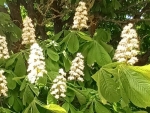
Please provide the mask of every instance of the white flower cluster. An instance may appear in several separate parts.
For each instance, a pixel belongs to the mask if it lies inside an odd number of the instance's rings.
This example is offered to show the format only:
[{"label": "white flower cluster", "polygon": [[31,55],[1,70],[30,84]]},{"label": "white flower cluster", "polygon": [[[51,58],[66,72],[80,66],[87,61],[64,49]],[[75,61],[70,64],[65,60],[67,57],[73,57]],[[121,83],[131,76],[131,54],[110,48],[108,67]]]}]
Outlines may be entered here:
[{"label": "white flower cluster", "polygon": [[0,70],[0,96],[7,96],[7,93],[6,92],[8,91],[6,77],[3,75],[4,71],[2,70]]},{"label": "white flower cluster", "polygon": [[65,93],[66,91],[66,77],[65,79],[66,73],[62,70],[64,69],[59,69],[59,75],[53,80],[53,84],[50,91],[51,91],[51,94],[54,95],[55,98],[58,99],[61,97],[66,97]]},{"label": "white flower cluster", "polygon": [[7,46],[6,38],[4,36],[0,36],[0,58],[8,59],[10,57],[9,54]]},{"label": "white flower cluster", "polygon": [[78,29],[81,30],[83,28],[88,28],[87,23],[88,17],[87,16],[87,12],[86,3],[81,1],[80,0],[78,7],[76,8],[75,17],[74,15],[74,20],[72,28]]},{"label": "white flower cluster", "polygon": [[84,75],[83,71],[84,67],[84,63],[83,58],[84,58],[81,53],[77,53],[77,57],[72,61],[72,65],[69,72],[70,76],[69,75],[68,80],[75,80],[83,82],[84,81],[83,77]]},{"label": "white flower cluster", "polygon": [[22,44],[32,44],[36,42],[35,37],[35,31],[33,23],[32,25],[32,20],[27,16],[23,21],[23,26],[24,26],[22,30],[23,34],[22,32]]},{"label": "white flower cluster", "polygon": [[36,81],[40,78],[38,77],[43,77],[43,74],[48,72],[45,70],[45,63],[44,61],[45,59],[43,55],[43,51],[42,53],[43,49],[37,44],[39,43],[34,43],[30,48],[30,53],[29,57],[28,62],[29,65],[27,70],[28,74],[28,80],[32,83],[38,82]]},{"label": "white flower cluster", "polygon": [[115,53],[114,58],[116,60],[119,62],[123,62],[131,65],[135,64],[138,60],[136,56],[138,54],[139,44],[138,37],[135,29],[131,28],[133,27],[133,24],[129,23],[128,25],[124,27],[122,32],[121,34],[122,40],[120,41]]}]

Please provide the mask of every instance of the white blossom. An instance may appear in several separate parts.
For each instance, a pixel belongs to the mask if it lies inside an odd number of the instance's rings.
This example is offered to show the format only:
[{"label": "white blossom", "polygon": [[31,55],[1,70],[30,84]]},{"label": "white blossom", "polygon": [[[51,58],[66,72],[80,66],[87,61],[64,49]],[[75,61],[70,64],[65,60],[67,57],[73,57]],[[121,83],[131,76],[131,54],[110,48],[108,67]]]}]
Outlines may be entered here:
[{"label": "white blossom", "polygon": [[45,59],[43,55],[42,48],[37,44],[39,43],[34,43],[30,48],[30,53],[28,61],[28,66],[27,73],[28,71],[28,76],[27,76],[29,81],[32,83],[38,82],[36,81],[40,78],[38,77],[43,77],[43,74],[48,72],[45,70],[45,63],[44,61]]},{"label": "white blossom", "polygon": [[33,23],[32,25],[32,20],[27,16],[23,21],[23,26],[22,33],[23,31],[22,36],[22,44],[32,44],[36,42],[35,38],[36,36],[35,35],[35,31]]},{"label": "white blossom", "polygon": [[7,96],[7,91],[8,91],[6,77],[3,75],[4,71],[2,70],[0,70],[0,96]]},{"label": "white blossom", "polygon": [[74,20],[72,28],[81,30],[83,28],[88,28],[87,23],[88,18],[87,17],[87,12],[86,3],[81,1],[80,0],[78,7],[76,8],[75,17],[74,15]]},{"label": "white blossom", "polygon": [[133,24],[129,23],[128,25],[124,27],[122,32],[121,35],[122,39],[119,43],[115,52],[114,59],[118,61],[118,62],[122,62],[132,65],[134,65],[138,60],[136,56],[137,55],[139,51],[138,52],[139,47],[139,43],[137,34],[135,29],[131,28],[133,27]]},{"label": "white blossom", "polygon": [[7,59],[10,57],[9,54],[7,46],[6,38],[4,36],[0,36],[0,58]]},{"label": "white blossom", "polygon": [[53,84],[50,90],[52,95],[57,99],[59,99],[61,97],[66,97],[65,93],[66,91],[66,77],[65,79],[66,73],[62,70],[64,69],[59,69],[59,75],[53,80]]},{"label": "white blossom", "polygon": [[76,57],[72,62],[71,68],[70,68],[68,80],[75,80],[83,82],[84,81],[83,77],[84,75],[83,71],[84,67],[84,63],[83,58],[84,58],[81,53],[77,53],[77,56]]}]

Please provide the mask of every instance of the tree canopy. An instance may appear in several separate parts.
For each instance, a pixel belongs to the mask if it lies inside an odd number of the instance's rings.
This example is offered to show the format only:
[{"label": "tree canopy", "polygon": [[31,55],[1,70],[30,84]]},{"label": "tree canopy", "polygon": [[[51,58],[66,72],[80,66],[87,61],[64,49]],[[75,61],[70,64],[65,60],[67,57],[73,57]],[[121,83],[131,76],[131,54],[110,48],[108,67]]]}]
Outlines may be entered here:
[{"label": "tree canopy", "polygon": [[0,0],[0,106],[0,112],[5,113],[78,113],[132,113],[149,112],[150,102],[150,79],[149,75],[150,69],[150,58],[149,60],[150,52],[150,0],[65,0]]}]

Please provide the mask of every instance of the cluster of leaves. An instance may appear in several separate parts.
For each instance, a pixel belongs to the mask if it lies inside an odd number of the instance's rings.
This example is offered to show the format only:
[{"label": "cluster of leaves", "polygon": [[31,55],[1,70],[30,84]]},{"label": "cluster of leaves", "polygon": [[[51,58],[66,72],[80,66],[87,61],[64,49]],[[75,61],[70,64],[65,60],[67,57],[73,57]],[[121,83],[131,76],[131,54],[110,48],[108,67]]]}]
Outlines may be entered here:
[{"label": "cluster of leaves", "polygon": [[[92,113],[97,112],[97,113],[126,112],[132,112],[133,109],[130,107],[131,101],[135,106],[144,108],[150,105],[148,96],[150,93],[149,86],[150,82],[148,74],[149,71],[148,66],[142,67],[127,66],[124,64],[112,63],[113,50],[112,46],[108,45],[107,43],[111,39],[109,31],[106,31],[102,29],[98,29],[92,39],[90,36],[82,32],[78,31],[62,31],[50,39],[38,43],[43,47],[46,59],[46,69],[48,72],[44,77],[39,79],[37,84],[30,84],[26,79],[26,62],[28,58],[29,54],[29,50],[27,49],[21,51],[15,54],[11,55],[11,58],[6,61],[1,61],[1,68],[5,69],[5,74],[7,78],[8,86],[9,89],[7,98],[2,99],[2,104],[1,111],[5,113],[15,112],[32,113],[47,113],[52,112],[61,113]],[[67,73],[70,68],[72,59],[74,58],[77,52],[81,52],[85,57],[85,67],[84,72],[85,74],[83,83],[79,82],[67,82],[67,87],[66,98],[61,98],[58,102],[50,93],[50,89],[52,81],[58,74],[58,70],[63,67]],[[53,40],[56,44],[51,44]],[[61,37],[64,36],[64,38]]]},{"label": "cluster of leaves", "polygon": [[[112,61],[113,56],[114,52],[113,46],[116,47],[118,42],[121,29],[119,25],[115,20],[127,20],[126,16],[131,17],[141,9],[138,4],[143,3],[139,0],[132,0],[126,1],[122,3],[117,0],[103,0],[101,5],[99,0],[95,0],[90,13],[95,13],[100,12],[101,16],[105,16],[107,18],[102,19],[97,29],[91,39],[90,34],[79,31],[67,30],[63,30],[58,33],[54,35],[53,22],[49,22],[46,27],[48,31],[52,31],[53,32],[47,33],[50,37],[50,39],[43,40],[38,42],[44,51],[46,66],[47,74],[45,74],[43,78],[40,78],[36,84],[31,84],[27,81],[26,77],[27,73],[27,62],[29,55],[29,49],[28,47],[16,53],[12,53],[10,58],[5,61],[0,59],[0,68],[5,70],[4,76],[6,76],[8,84],[8,97],[4,98],[0,97],[0,112],[5,113],[95,113],[109,113],[113,112],[116,113],[120,112],[125,113],[135,113],[144,112],[145,108],[150,106],[150,101],[149,97],[150,91],[150,79],[149,75],[150,69],[149,65],[141,67],[137,66],[128,66],[125,64],[116,63]],[[71,64],[71,62],[79,51],[84,55],[84,63],[85,67],[84,72],[84,82],[67,82],[67,90],[65,98],[60,98],[60,100],[56,100],[50,93],[50,87],[52,86],[52,82],[58,74],[58,69],[63,68],[67,73],[67,77]],[[18,41],[21,36],[21,31],[11,20],[9,14],[0,11],[0,34],[8,36],[9,48],[14,44],[11,43]],[[142,43],[143,51],[149,50],[149,23],[143,22],[139,22],[136,27],[141,37],[144,37]],[[71,9],[70,3],[72,5],[76,4],[79,0],[69,0],[65,5]],[[67,13],[67,18],[66,16],[62,19],[66,20],[70,14],[71,10],[66,9],[61,11]],[[43,0],[40,0],[40,5],[37,3],[34,4],[35,9],[39,6],[45,3]],[[23,18],[26,16],[26,12],[23,6],[21,9]],[[0,7],[3,6],[6,0],[1,0],[0,1]],[[131,9],[125,7],[131,4]],[[48,14],[52,12],[48,12],[45,18],[49,18]],[[122,5],[125,8],[120,9]],[[108,20],[113,17],[113,20]],[[137,5],[132,5],[136,3],[137,1]],[[7,0],[8,1],[14,1],[12,0]],[[8,7],[7,5],[4,7]]]}]

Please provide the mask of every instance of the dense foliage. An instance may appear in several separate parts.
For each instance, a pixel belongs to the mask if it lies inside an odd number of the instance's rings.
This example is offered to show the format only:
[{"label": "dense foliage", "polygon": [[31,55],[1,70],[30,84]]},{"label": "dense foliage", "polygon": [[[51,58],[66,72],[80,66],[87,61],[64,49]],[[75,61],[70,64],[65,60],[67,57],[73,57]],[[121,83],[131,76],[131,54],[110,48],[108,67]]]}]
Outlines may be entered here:
[{"label": "dense foliage", "polygon": [[[3,113],[144,113],[149,112],[150,102],[150,67],[149,63],[150,49],[150,0],[82,0],[83,3],[78,0],[0,0],[0,66],[0,112]],[[132,23],[134,32],[134,36],[129,35],[129,38],[134,38],[138,39],[138,43],[132,41],[130,51],[133,49],[138,49],[138,56],[136,53],[132,57],[137,57],[136,63],[132,65],[132,62],[127,63],[121,61],[125,55],[122,56],[119,63],[116,57],[115,61],[114,58],[120,40],[126,35],[122,36],[122,32],[129,23]],[[37,72],[31,72],[36,68]],[[129,44],[127,42],[124,46]],[[7,43],[8,51],[6,48]]]}]

